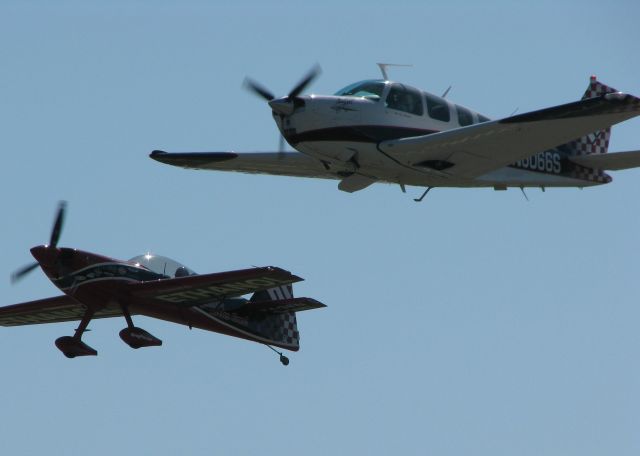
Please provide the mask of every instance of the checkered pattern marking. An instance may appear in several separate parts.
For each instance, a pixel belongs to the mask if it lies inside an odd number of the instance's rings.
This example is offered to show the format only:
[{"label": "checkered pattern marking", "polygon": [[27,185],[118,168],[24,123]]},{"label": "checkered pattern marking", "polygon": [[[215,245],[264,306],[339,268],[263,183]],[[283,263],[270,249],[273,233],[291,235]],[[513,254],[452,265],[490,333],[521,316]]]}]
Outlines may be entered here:
[{"label": "checkered pattern marking", "polygon": [[[573,155],[601,154],[607,153],[611,134],[611,128],[607,128],[582,137],[567,144]],[[576,165],[570,174],[573,178],[600,183],[608,183],[612,181],[611,177],[602,171]],[[582,100],[592,98],[599,97],[607,93],[617,92],[617,90],[598,81],[594,75],[590,79],[590,83],[582,98]]]},{"label": "checkered pattern marking", "polygon": [[251,321],[249,327],[273,340],[284,344],[298,346],[299,344],[299,332],[297,328],[297,322],[295,312],[281,314],[271,315],[260,320]]},{"label": "checkered pattern marking", "polygon": [[[611,129],[607,128],[590,134],[570,143],[569,147],[574,151],[575,155],[581,155],[598,153],[599,154],[607,152],[611,133]],[[601,96],[607,93],[617,92],[618,91],[596,80],[595,76],[592,76],[589,85],[582,98],[582,100]]]}]

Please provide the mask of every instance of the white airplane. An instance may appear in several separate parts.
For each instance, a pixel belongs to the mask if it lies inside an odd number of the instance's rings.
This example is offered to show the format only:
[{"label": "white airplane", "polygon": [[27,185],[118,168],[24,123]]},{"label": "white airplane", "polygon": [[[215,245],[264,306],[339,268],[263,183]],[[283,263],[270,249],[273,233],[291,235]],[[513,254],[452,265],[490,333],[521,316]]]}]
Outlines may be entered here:
[{"label": "white airplane", "polygon": [[607,153],[611,132],[611,126],[640,114],[640,99],[618,91],[600,82],[593,75],[582,100],[495,120],[445,99],[446,92],[442,97],[387,79],[387,64],[379,64],[384,79],[360,81],[341,89],[334,95],[300,95],[319,73],[319,67],[313,68],[286,97],[278,98],[258,83],[247,79],[244,85],[267,101],[283,138],[298,152],[284,152],[282,142],[279,152],[236,153],[232,152],[201,152],[171,153],[155,150],[149,157],[164,163],[185,168],[319,178],[337,179],[339,190],[354,193],[378,182],[399,184],[404,193],[406,185],[427,187],[419,201],[434,187],[492,187],[496,190],[531,187],[585,187],[609,183],[612,179],[605,171],[640,167],[640,150],[624,152]]}]

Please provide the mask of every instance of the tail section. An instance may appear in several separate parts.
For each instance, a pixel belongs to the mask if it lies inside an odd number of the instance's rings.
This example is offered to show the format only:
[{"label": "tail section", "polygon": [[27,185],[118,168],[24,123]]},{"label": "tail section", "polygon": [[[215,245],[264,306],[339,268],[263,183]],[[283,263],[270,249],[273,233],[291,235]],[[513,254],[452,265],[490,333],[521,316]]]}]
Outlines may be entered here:
[{"label": "tail section", "polygon": [[288,284],[255,292],[247,305],[238,312],[248,316],[250,328],[270,340],[272,344],[295,351],[299,350],[299,343],[300,337],[297,325],[296,312],[324,307],[325,305],[310,298],[294,298],[292,284]]},{"label": "tail section", "polygon": [[[570,155],[574,156],[578,155],[601,154],[607,153],[611,134],[611,127],[597,131],[573,141],[565,145],[564,149],[568,151]],[[586,99],[598,97],[608,93],[618,92],[617,90],[598,81],[595,76],[591,76],[589,85],[582,98],[583,100]]]},{"label": "tail section", "polygon": [[[607,153],[611,134],[611,127],[596,131],[563,145],[559,146],[558,149],[566,153],[571,165],[567,172],[570,177],[600,184],[608,183],[612,180],[610,176],[597,167],[589,166],[587,160],[580,160],[584,157],[596,155],[602,155]],[[589,84],[581,100],[603,96],[608,93],[618,92],[617,90],[598,81],[595,76],[591,76]]]}]

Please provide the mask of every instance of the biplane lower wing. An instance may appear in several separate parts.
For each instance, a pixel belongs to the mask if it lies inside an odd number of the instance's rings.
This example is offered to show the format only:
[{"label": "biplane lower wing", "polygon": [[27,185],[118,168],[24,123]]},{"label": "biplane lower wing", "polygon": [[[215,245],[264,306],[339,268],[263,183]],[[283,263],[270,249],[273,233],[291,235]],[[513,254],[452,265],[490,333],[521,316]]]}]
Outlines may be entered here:
[{"label": "biplane lower wing", "polygon": [[[17,326],[35,324],[63,322],[81,320],[85,312],[84,307],[72,298],[66,295],[53,297],[7,306],[0,308],[0,326]],[[92,318],[106,318],[122,316],[122,309],[117,305],[108,305],[94,313]]]},{"label": "biplane lower wing", "polygon": [[303,279],[285,270],[275,267],[261,267],[226,272],[191,276],[129,284],[125,289],[131,296],[151,300],[156,300],[166,303],[172,303],[184,306],[193,306],[204,303],[223,299],[236,297],[262,290],[302,281]]}]

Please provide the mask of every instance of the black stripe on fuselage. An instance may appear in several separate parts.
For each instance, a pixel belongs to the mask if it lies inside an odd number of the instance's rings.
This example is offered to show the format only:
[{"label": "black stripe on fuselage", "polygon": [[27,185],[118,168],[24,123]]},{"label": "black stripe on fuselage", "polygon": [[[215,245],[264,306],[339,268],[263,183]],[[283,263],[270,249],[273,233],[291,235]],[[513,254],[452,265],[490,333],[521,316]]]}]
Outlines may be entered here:
[{"label": "black stripe on fuselage", "polygon": [[76,287],[83,284],[98,280],[104,280],[109,279],[134,281],[138,282],[162,279],[167,277],[145,269],[131,265],[120,263],[99,263],[101,264],[92,265],[70,273],[60,278],[52,280],[55,285],[61,289]]}]

